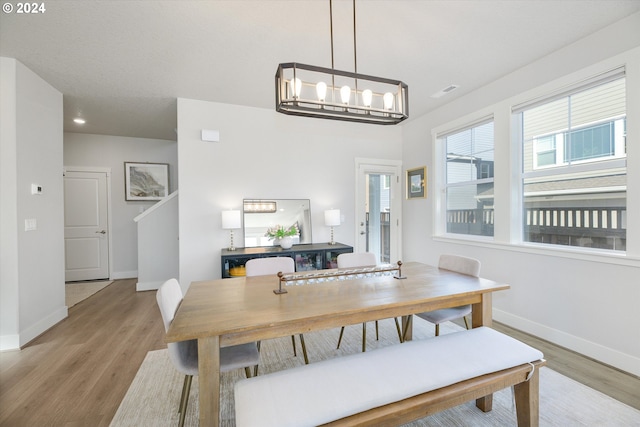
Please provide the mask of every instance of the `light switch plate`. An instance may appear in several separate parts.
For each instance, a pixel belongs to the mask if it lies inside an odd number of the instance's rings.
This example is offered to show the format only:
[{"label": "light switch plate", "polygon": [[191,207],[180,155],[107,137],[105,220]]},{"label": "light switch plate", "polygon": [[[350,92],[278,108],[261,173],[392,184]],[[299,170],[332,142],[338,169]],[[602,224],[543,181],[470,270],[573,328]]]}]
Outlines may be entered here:
[{"label": "light switch plate", "polygon": [[37,222],[35,218],[30,218],[32,219],[25,219],[25,231],[33,231],[37,229]]}]

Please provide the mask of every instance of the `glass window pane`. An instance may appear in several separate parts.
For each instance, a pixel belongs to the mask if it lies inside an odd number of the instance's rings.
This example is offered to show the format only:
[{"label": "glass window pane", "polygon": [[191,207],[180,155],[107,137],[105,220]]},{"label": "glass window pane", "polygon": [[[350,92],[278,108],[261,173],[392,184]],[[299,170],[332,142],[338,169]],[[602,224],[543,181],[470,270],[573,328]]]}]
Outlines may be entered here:
[{"label": "glass window pane", "polygon": [[[486,236],[493,236],[493,212],[494,196],[493,189],[494,167],[494,125],[492,121],[459,132],[446,137],[444,141],[446,148],[446,231],[452,233]],[[481,184],[477,184],[477,180],[484,180]]]},{"label": "glass window pane", "polygon": [[445,139],[447,158],[446,162],[447,168],[447,183],[450,184],[471,181],[484,178],[493,177],[494,147],[494,131],[493,122],[490,122],[449,136]]},{"label": "glass window pane", "polygon": [[551,186],[551,182],[525,185],[524,211],[523,215],[524,223],[523,236],[525,241],[540,243],[625,251],[626,247],[626,224],[623,220],[626,216],[626,192],[610,193],[600,193],[596,192],[583,194],[579,197],[570,195],[562,196],[538,196],[532,191],[534,187]]},{"label": "glass window pane", "polygon": [[613,122],[609,122],[602,125],[589,127],[588,128],[570,132],[568,140],[564,143],[568,145],[565,149],[565,162],[613,156],[615,152],[614,141],[614,129]]},{"label": "glass window pane", "polygon": [[568,98],[561,98],[561,99],[544,104],[526,111],[523,114],[523,130],[524,140],[529,141],[547,135],[551,135],[559,132],[566,131],[569,127],[569,102]]},{"label": "glass window pane", "polygon": [[575,129],[599,122],[608,121],[625,115],[626,110],[625,83],[625,79],[620,79],[603,84],[575,94],[571,95],[571,127]]},{"label": "glass window pane", "polygon": [[468,185],[451,187],[447,189],[447,211],[446,228],[448,233],[453,233],[486,236],[494,236],[493,229],[494,225],[493,220],[493,183],[487,183],[485,184],[472,184]]},{"label": "glass window pane", "polygon": [[[523,182],[523,240],[529,242],[626,251],[626,170],[618,164],[612,167],[610,163],[602,161],[625,157],[626,151],[625,120],[625,78],[598,85],[522,112]],[[589,169],[574,169],[574,163],[590,163]],[[564,166],[560,170],[553,166]]]}]

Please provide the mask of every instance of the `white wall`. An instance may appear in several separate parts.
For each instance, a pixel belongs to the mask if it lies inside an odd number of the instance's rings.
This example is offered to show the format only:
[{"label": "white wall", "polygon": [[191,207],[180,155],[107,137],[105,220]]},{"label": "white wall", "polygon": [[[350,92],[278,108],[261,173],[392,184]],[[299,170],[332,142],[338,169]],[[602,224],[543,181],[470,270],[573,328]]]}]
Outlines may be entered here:
[{"label": "white wall", "polygon": [[[220,249],[228,246],[229,232],[221,229],[221,211],[229,208],[242,209],[243,198],[310,198],[312,218],[313,243],[330,241],[330,229],[324,225],[324,209],[339,208],[346,219],[334,232],[335,240],[347,244],[354,244],[355,172],[354,158],[361,157],[399,160],[401,156],[401,128],[397,126],[379,126],[282,115],[271,110],[185,99],[178,99],[178,149],[180,184],[180,281],[185,290],[192,281],[220,278]],[[220,143],[201,141],[201,129],[220,130]]]},{"label": "white wall", "polygon": [[[434,264],[441,253],[455,253],[479,258],[482,263],[482,276],[510,284],[512,289],[494,295],[494,319],[640,376],[640,336],[637,330],[637,308],[640,301],[640,219],[640,147],[636,142],[640,140],[640,48],[640,13],[635,15],[552,54],[406,125],[404,129],[403,152],[406,167],[428,164],[430,180],[428,200],[405,202],[403,212],[405,225],[404,242],[405,259],[421,261]],[[627,257],[593,255],[583,256],[571,251],[535,250],[511,242],[510,218],[511,182],[518,182],[517,170],[511,168],[512,146],[510,139],[510,107],[515,102],[543,95],[553,88],[557,88],[623,64],[627,64],[627,121],[628,125],[627,182],[627,205],[629,221],[627,233]],[[434,236],[433,222],[438,190],[434,183],[433,129],[451,124],[462,118],[482,117],[488,113],[494,114],[496,134],[496,228],[495,243],[481,243]]]},{"label": "white wall", "polygon": [[125,201],[124,182],[124,162],[138,162],[169,163],[170,188],[172,193],[178,188],[177,161],[177,143],[173,141],[100,135],[73,133],[66,132],[64,136],[64,166],[74,166],[108,168],[111,172],[111,238],[113,259],[111,261],[111,279],[117,279],[137,277],[138,260],[137,255],[137,226],[132,219],[157,202],[133,201]]},{"label": "white wall", "polygon": [[138,243],[138,281],[136,285],[136,291],[157,290],[166,280],[179,277],[179,242],[178,215],[179,199],[177,190],[134,219],[137,223]]},{"label": "white wall", "polygon": [[[67,316],[64,287],[62,144],[62,94],[16,60],[9,58],[0,58],[2,100],[0,104],[1,127],[0,142],[2,172],[0,186],[1,199],[0,220],[2,235],[0,250],[0,350],[13,349],[25,344]],[[24,219],[36,219],[37,229],[25,232]],[[31,195],[31,183],[43,186],[43,195]]]}]

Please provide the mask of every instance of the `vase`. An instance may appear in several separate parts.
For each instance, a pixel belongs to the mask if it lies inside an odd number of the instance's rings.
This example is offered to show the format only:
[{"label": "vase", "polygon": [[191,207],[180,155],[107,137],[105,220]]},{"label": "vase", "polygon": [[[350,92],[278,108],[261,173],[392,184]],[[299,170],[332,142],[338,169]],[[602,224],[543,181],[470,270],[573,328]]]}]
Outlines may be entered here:
[{"label": "vase", "polygon": [[292,242],[293,244],[292,237],[290,236],[286,236],[281,238],[279,243],[282,249],[288,249],[292,247]]}]

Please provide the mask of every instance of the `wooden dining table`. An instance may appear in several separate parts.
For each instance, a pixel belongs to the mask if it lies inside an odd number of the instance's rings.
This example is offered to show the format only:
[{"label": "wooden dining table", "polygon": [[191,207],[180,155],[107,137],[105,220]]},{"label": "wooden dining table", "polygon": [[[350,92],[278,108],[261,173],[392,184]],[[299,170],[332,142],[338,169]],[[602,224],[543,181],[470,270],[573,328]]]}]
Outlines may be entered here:
[{"label": "wooden dining table", "polygon": [[[467,304],[472,304],[472,327],[491,326],[492,292],[508,289],[509,285],[461,274],[416,262],[401,265],[402,280],[390,275],[375,275],[371,277],[348,276],[344,279],[285,286],[287,293],[277,294],[273,291],[278,288],[279,280],[275,275],[234,278],[192,282],[166,334],[166,342],[174,342],[194,339],[198,340],[199,370],[199,426],[218,426],[220,421],[220,348],[233,345],[394,317],[402,317],[403,329],[407,329],[407,339],[411,339],[411,314]],[[491,399],[489,395],[484,403],[476,403],[485,411],[491,409]]]}]

